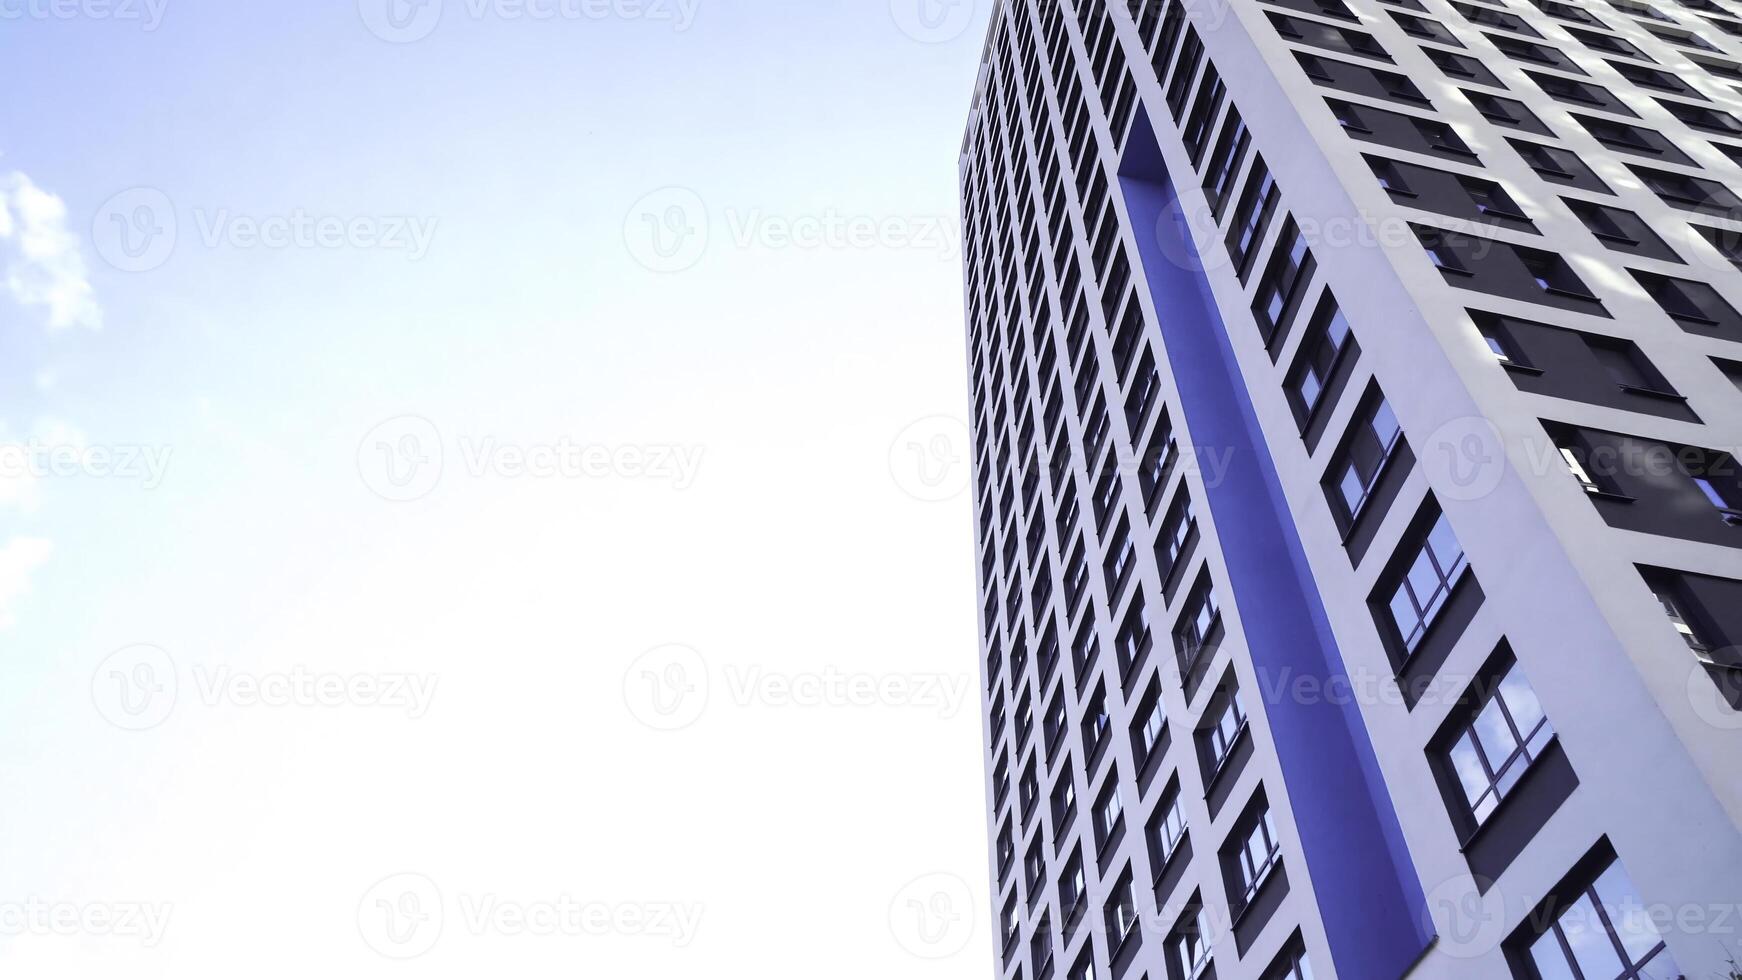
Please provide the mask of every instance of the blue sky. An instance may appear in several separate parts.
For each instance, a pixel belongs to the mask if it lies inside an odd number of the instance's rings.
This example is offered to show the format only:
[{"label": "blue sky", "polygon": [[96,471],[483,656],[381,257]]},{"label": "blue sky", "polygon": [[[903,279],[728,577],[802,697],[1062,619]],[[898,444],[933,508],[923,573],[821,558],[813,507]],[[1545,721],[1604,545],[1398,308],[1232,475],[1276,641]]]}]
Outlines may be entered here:
[{"label": "blue sky", "polygon": [[[627,970],[652,978],[737,970],[798,977],[847,952],[867,976],[980,976],[988,955],[971,534],[962,433],[965,407],[955,169],[986,4],[922,9],[894,3],[537,3],[455,0],[402,9],[422,38],[382,37],[377,2],[240,4],[203,0],[18,0],[0,9],[0,276],[0,458],[25,468],[0,471],[1,793],[12,802],[1,855],[0,962],[37,977],[306,975],[311,968],[369,971],[413,951],[421,976],[473,975],[484,965],[532,976]],[[527,937],[490,909],[547,910],[562,894],[616,914],[614,927]],[[426,951],[383,925],[434,903],[443,929]],[[134,909],[166,911],[154,942],[96,921]],[[697,910],[685,943],[622,922]],[[70,935],[31,918],[58,902],[89,914]],[[919,907],[951,913],[921,931],[906,916]]]}]

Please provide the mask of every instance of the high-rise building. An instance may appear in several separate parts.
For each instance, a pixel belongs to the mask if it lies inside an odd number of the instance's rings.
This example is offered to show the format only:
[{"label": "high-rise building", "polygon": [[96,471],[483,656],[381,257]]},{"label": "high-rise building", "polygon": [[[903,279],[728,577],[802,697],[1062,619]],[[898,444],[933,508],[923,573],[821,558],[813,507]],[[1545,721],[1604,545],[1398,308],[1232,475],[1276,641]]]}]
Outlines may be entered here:
[{"label": "high-rise building", "polygon": [[1742,948],[1742,484],[1742,116],[1742,2],[1733,0],[1002,0],[996,5],[960,158],[997,976],[1025,980],[1284,980],[1729,978]]}]

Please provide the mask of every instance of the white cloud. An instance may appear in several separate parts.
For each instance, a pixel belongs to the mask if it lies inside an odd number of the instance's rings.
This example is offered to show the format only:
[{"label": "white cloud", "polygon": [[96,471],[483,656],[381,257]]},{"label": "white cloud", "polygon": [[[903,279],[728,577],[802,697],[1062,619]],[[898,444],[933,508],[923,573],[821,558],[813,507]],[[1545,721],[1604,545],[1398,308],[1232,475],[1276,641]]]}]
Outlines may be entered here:
[{"label": "white cloud", "polygon": [[15,601],[31,592],[31,579],[35,570],[47,561],[53,550],[53,541],[41,538],[12,538],[0,551],[0,631],[9,630],[17,624],[13,608]]},{"label": "white cloud", "polygon": [[88,278],[79,238],[68,230],[66,204],[57,196],[38,187],[22,172],[0,175],[0,242],[6,245],[0,258],[4,266],[4,286],[22,306],[46,307],[50,328],[57,329],[80,326],[96,329],[102,325],[102,313]]}]

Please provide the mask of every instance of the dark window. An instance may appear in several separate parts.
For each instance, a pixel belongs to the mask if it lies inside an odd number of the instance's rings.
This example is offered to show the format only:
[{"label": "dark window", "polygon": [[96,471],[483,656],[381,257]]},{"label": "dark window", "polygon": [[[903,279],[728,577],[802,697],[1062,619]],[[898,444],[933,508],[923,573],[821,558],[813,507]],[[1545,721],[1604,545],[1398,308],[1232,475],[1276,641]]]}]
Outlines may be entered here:
[{"label": "dark window", "polygon": [[1349,349],[1351,332],[1346,320],[1332,297],[1327,293],[1305,335],[1296,361],[1285,384],[1290,403],[1298,423],[1304,424],[1316,409],[1345,350]]},{"label": "dark window", "polygon": [[1739,269],[1742,269],[1742,232],[1713,227],[1709,227],[1695,224],[1694,229],[1716,250],[1726,259]]},{"label": "dark window", "polygon": [[1388,462],[1392,459],[1403,440],[1401,429],[1386,400],[1375,393],[1356,415],[1351,424],[1350,433],[1338,450],[1324,479],[1325,492],[1340,527],[1346,531],[1359,519]]},{"label": "dark window", "polygon": [[1202,664],[1202,660],[1214,651],[1214,642],[1219,633],[1220,614],[1212,582],[1206,572],[1194,587],[1185,602],[1173,635],[1182,676],[1190,678]]},{"label": "dark window", "polygon": [[1474,58],[1435,48],[1422,48],[1424,52],[1447,76],[1503,89],[1507,87],[1486,66]]},{"label": "dark window", "polygon": [[1414,651],[1438,617],[1453,589],[1469,565],[1462,549],[1443,513],[1430,528],[1415,557],[1395,581],[1381,584],[1391,622],[1406,654]]},{"label": "dark window", "polygon": [[1182,557],[1196,529],[1196,523],[1191,508],[1189,495],[1183,486],[1157,535],[1155,550],[1159,573],[1165,581],[1173,575],[1176,565]]},{"label": "dark window", "polygon": [[1680,263],[1682,259],[1650,227],[1640,216],[1633,212],[1593,202],[1570,198],[1562,198],[1570,210],[1606,247],[1615,250]]},{"label": "dark window", "polygon": [[1265,794],[1261,791],[1243,813],[1233,827],[1229,838],[1219,854],[1231,907],[1231,915],[1238,916],[1253,901],[1281,860],[1280,843]]},{"label": "dark window", "polygon": [[1576,882],[1558,886],[1545,910],[1525,916],[1526,931],[1514,944],[1537,976],[1550,980],[1648,980],[1655,977],[1677,977],[1682,975],[1654,925],[1649,910],[1611,850],[1606,863],[1581,862],[1593,868],[1583,874],[1576,872]]},{"label": "dark window", "polygon": [[1273,346],[1285,334],[1288,321],[1298,303],[1299,293],[1314,268],[1314,261],[1305,240],[1291,217],[1285,222],[1269,263],[1259,282],[1252,308],[1265,337],[1267,347]]},{"label": "dark window", "polygon": [[1575,113],[1571,116],[1605,147],[1621,152],[1654,157],[1671,163],[1692,164],[1691,160],[1672,142],[1655,130]]},{"label": "dark window", "polygon": [[1256,157],[1252,169],[1233,215],[1227,241],[1227,246],[1240,277],[1244,282],[1257,246],[1262,239],[1271,216],[1277,206],[1280,194],[1276,184],[1261,157]]},{"label": "dark window", "polygon": [[1466,89],[1461,90],[1474,107],[1490,122],[1502,126],[1519,129],[1541,135],[1553,135],[1552,131],[1520,101]]},{"label": "dark window", "polygon": [[1612,193],[1604,182],[1571,151],[1562,148],[1508,138],[1508,142],[1537,174],[1545,180],[1608,194]]},{"label": "dark window", "polygon": [[1634,270],[1629,270],[1644,289],[1672,318],[1699,326],[1734,328],[1741,318],[1732,306],[1708,283],[1682,279]]},{"label": "dark window", "polygon": [[1552,740],[1555,734],[1521,668],[1514,663],[1486,693],[1486,700],[1471,705],[1471,720],[1456,731],[1454,737],[1442,751],[1441,762],[1456,778],[1469,813],[1477,825],[1485,822]]},{"label": "dark window", "polygon": [[1633,171],[1647,187],[1674,207],[1735,219],[1742,218],[1742,201],[1730,190],[1718,182],[1682,174],[1629,165],[1629,169]]}]

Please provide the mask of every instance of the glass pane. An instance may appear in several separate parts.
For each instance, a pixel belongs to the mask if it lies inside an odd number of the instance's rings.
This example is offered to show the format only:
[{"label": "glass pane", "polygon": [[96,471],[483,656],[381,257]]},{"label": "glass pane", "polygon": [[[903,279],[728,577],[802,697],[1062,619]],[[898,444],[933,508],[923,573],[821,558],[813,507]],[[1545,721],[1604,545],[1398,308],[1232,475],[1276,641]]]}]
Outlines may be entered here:
[{"label": "glass pane", "polygon": [[1504,765],[1520,746],[1507,722],[1498,700],[1491,700],[1476,717],[1472,729],[1491,765],[1497,770]]},{"label": "glass pane", "polygon": [[1365,485],[1352,462],[1350,466],[1345,470],[1339,482],[1339,490],[1348,512],[1353,515],[1359,507],[1365,496],[1366,490]]},{"label": "glass pane", "polygon": [[1429,547],[1438,560],[1440,567],[1450,575],[1462,561],[1463,551],[1447,521],[1442,517],[1436,525],[1429,538]]},{"label": "glass pane", "polygon": [[1555,932],[1551,930],[1536,941],[1530,949],[1532,959],[1543,980],[1576,980]]},{"label": "glass pane", "polygon": [[1479,757],[1471,734],[1466,733],[1453,746],[1450,753],[1450,760],[1461,784],[1468,802],[1473,805],[1489,787],[1489,779]]},{"label": "glass pane", "polygon": [[1382,446],[1388,446],[1399,431],[1399,426],[1394,414],[1387,402],[1381,402],[1377,408],[1372,426],[1374,432]]},{"label": "glass pane", "polygon": [[1544,711],[1520,668],[1514,666],[1500,683],[1500,696],[1504,701],[1521,735],[1528,739],[1544,719]]},{"label": "glass pane", "polygon": [[1420,619],[1406,584],[1400,586],[1390,602],[1390,609],[1394,622],[1406,644],[1412,647],[1416,639],[1416,633],[1420,626]]},{"label": "glass pane", "polygon": [[1620,975],[1624,967],[1614,944],[1598,917],[1595,907],[1587,894],[1561,915],[1558,923],[1581,973],[1587,978],[1599,978],[1610,980]]},{"label": "glass pane", "polygon": [[1610,922],[1632,962],[1638,964],[1647,958],[1661,940],[1641,900],[1634,889],[1619,861],[1611,864],[1594,886]]}]

